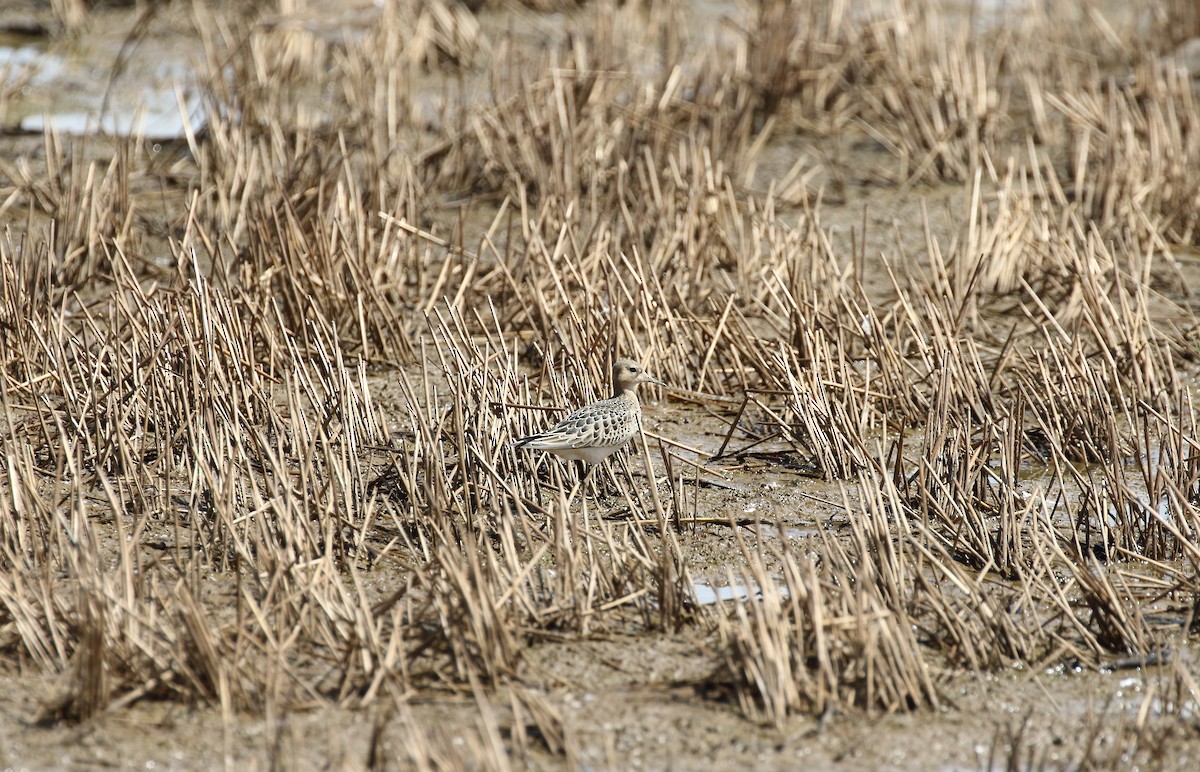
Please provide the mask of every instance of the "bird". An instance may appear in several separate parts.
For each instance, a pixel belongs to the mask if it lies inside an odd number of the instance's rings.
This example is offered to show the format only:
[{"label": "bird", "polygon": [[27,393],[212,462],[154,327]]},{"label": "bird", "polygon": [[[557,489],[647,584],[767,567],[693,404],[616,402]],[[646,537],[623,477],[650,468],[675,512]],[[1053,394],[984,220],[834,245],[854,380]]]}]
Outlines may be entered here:
[{"label": "bird", "polygon": [[513,444],[518,450],[545,450],[567,460],[577,460],[590,465],[596,465],[626,445],[640,428],[641,406],[635,389],[642,383],[667,385],[653,377],[636,361],[623,357],[614,362],[612,372],[613,394],[611,398],[595,402],[572,412],[555,426],[544,432],[517,439]]}]

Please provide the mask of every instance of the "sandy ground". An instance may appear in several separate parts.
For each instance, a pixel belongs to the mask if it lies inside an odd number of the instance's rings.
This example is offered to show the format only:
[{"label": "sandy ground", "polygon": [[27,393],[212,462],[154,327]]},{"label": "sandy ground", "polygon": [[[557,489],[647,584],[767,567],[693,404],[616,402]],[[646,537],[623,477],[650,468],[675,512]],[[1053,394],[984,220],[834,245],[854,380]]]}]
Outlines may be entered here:
[{"label": "sandy ground", "polygon": [[[600,635],[589,641],[541,644],[530,649],[522,678],[527,689],[536,689],[563,718],[567,756],[581,768],[716,769],[982,769],[1002,767],[1003,756],[992,757],[1007,735],[1025,727],[1025,738],[1043,749],[1023,767],[1072,768],[1079,764],[1080,728],[1097,722],[1110,730],[1131,729],[1144,702],[1154,696],[1138,672],[1084,673],[1014,671],[976,678],[956,677],[943,682],[944,705],[940,710],[896,715],[831,715],[822,719],[794,718],[782,730],[748,721],[733,704],[697,690],[694,682],[705,642],[684,637]],[[287,769],[354,769],[367,767],[373,736],[379,736],[383,760],[402,758],[410,726],[445,743],[439,754],[450,760],[478,730],[480,710],[471,696],[421,696],[404,717],[329,708],[301,711],[275,719],[235,715],[226,722],[217,708],[145,702],[81,726],[30,726],[43,692],[54,689],[53,678],[7,673],[0,681],[0,764],[9,769],[161,768],[210,769],[226,764],[239,769],[267,768],[276,760]],[[1161,727],[1161,749],[1137,760],[1150,769],[1191,769],[1197,744],[1194,727]],[[557,768],[565,762],[534,744],[520,762],[534,768]],[[1135,759],[1113,759],[1110,736],[1095,742],[1097,766],[1124,766]],[[510,725],[509,696],[503,688],[495,693],[490,707],[502,728]]]}]

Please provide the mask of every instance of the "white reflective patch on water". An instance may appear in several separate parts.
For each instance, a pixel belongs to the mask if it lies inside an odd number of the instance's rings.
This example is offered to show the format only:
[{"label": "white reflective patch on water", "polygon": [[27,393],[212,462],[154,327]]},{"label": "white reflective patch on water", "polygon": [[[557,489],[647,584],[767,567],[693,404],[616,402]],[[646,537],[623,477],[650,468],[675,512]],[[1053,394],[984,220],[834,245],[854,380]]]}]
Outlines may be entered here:
[{"label": "white reflective patch on water", "polygon": [[[706,581],[695,581],[692,586],[694,599],[698,605],[712,605],[719,602],[736,600],[741,601],[749,600],[752,596],[756,598],[761,597],[760,588],[743,585],[728,585],[718,586]],[[779,586],[775,588],[779,596],[785,598],[790,595],[786,587]]]}]

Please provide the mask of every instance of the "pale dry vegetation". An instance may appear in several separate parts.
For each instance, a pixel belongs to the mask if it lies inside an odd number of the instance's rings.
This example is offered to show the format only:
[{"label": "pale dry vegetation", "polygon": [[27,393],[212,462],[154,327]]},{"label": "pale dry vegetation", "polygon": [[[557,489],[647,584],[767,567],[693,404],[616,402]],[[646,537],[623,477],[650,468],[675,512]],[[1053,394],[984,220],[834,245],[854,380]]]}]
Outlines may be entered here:
[{"label": "pale dry vegetation", "polygon": [[[206,118],[174,146],[46,134],[40,152],[0,162],[0,405],[5,453],[0,478],[0,657],[6,670],[62,674],[38,720],[86,719],[153,698],[274,716],[325,704],[407,715],[419,695],[472,694],[478,721],[451,744],[444,729],[411,717],[397,731],[381,719],[370,750],[421,767],[593,758],[567,731],[545,683],[522,666],[528,648],[603,634],[698,637],[712,657],[696,691],[780,727],[796,714],[954,710],[942,687],[954,676],[1016,667],[1097,669],[1134,661],[1156,669],[1154,704],[1078,740],[1072,763],[1103,767],[1196,741],[1195,615],[1200,594],[1200,439],[1197,435],[1195,262],[1200,233],[1200,109],[1193,74],[1165,65],[1147,30],[1198,22],[1187,3],[1159,2],[1147,17],[1108,17],[1092,3],[972,22],[919,0],[861,4],[762,2],[706,32],[682,23],[687,4],[592,2],[558,20],[565,27],[540,47],[506,31],[495,15],[542,18],[532,7],[471,10],[444,0],[390,2],[362,35],[318,37],[304,26],[194,9]],[[511,440],[542,428],[557,410],[602,396],[610,360],[638,356],[670,388],[649,390],[648,433],[571,500],[574,471],[552,458],[514,453]],[[840,493],[840,513],[802,544],[753,528],[712,493],[765,467]],[[952,230],[928,215],[883,249],[841,209],[867,187],[915,198],[952,184]],[[728,584],[753,590],[735,601],[700,604],[693,573],[708,569],[687,545],[723,544]],[[997,730],[991,763],[1019,767],[1048,763],[1039,740],[1014,723]],[[668,413],[709,426],[704,442],[655,426]],[[849,161],[843,141],[869,145],[867,162]],[[793,149],[782,168],[764,155],[776,146]]]}]

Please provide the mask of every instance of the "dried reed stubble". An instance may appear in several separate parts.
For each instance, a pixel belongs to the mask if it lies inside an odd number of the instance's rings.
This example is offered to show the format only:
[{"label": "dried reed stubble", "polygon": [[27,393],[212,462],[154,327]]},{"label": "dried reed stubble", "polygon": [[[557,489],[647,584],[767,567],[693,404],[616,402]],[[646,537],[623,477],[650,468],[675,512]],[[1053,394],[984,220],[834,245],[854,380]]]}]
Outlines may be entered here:
[{"label": "dried reed stubble", "polygon": [[889,597],[890,570],[877,574],[871,568],[900,565],[884,558],[877,565],[866,559],[870,541],[857,541],[856,558],[834,541],[826,540],[820,562],[793,555],[785,542],[771,560],[781,566],[782,583],[765,567],[762,544],[751,547],[738,538],[749,569],[740,577],[730,576],[731,585],[751,588],[754,595],[738,602],[730,615],[718,615],[718,626],[725,649],[723,666],[725,677],[731,678],[743,710],[782,726],[787,716],[799,712],[818,714],[840,707],[892,711],[937,704],[937,694],[906,616]]},{"label": "dried reed stubble", "polygon": [[756,127],[779,113],[802,126],[824,132],[832,132],[844,127],[854,114],[853,88],[864,58],[860,22],[845,2],[835,0],[831,2],[798,4],[784,1],[761,3],[745,28],[735,60],[741,68],[735,73],[747,83],[756,99],[751,104]]},{"label": "dried reed stubble", "polygon": [[1064,116],[1073,128],[1068,153],[1074,160],[1073,188],[1083,214],[1104,233],[1129,233],[1140,243],[1162,249],[1172,242],[1195,245],[1200,243],[1196,214],[1200,191],[1194,160],[1200,156],[1200,109],[1188,73],[1166,68],[1145,68],[1133,84],[1097,86],[1085,91],[1048,96],[1049,103]]},{"label": "dried reed stubble", "polygon": [[977,168],[990,166],[998,131],[1007,118],[1008,91],[999,77],[1006,40],[994,38],[985,43],[970,35],[964,24],[957,32],[950,32],[941,14],[913,12],[902,3],[897,15],[865,28],[870,43],[862,58],[870,73],[858,92],[865,106],[858,124],[901,159],[900,180],[968,180]]},{"label": "dried reed stubble", "polygon": [[795,357],[780,357],[775,369],[786,377],[788,386],[787,405],[777,419],[782,432],[782,439],[811,456],[820,475],[828,480],[849,478],[868,465],[864,436],[865,425],[871,414],[864,393],[869,391],[868,386],[859,386],[861,378],[849,368],[846,357],[840,352],[833,352],[829,343],[819,334],[807,337],[804,350],[809,353],[808,361],[802,365]]},{"label": "dried reed stubble", "polygon": [[1164,53],[1162,47],[1172,48],[1200,36],[1200,9],[1187,0],[1156,0],[1150,7],[1151,29],[1145,42],[1160,53]]},{"label": "dried reed stubble", "polygon": [[[3,210],[26,206],[26,222],[23,229],[28,247],[37,251],[54,283],[52,297],[61,297],[74,288],[88,295],[92,286],[107,280],[115,252],[150,273],[154,271],[143,258],[143,239],[130,193],[137,188],[132,179],[142,147],[138,139],[121,138],[98,140],[112,144],[106,162],[90,160],[93,154],[86,139],[72,138],[65,140],[51,124],[43,132],[42,165],[35,167],[30,156],[0,163],[0,173],[9,185]],[[16,261],[33,257],[14,249],[10,257]]]},{"label": "dried reed stubble", "polygon": [[[365,489],[357,447],[383,439],[358,371],[357,382],[325,330],[312,329],[318,350],[310,356],[291,341],[259,364],[259,346],[231,305],[202,281],[182,291],[147,294],[119,271],[116,280],[121,289],[105,318],[93,315],[58,331],[37,320],[19,331],[33,340],[22,349],[37,352],[49,375],[18,391],[20,403],[6,399],[6,423],[13,435],[33,444],[11,479],[30,479],[47,461],[75,485],[101,484],[120,535],[128,518],[133,548],[119,538],[119,573],[133,598],[123,598],[103,572],[86,570],[89,565],[106,563],[107,548],[71,529],[85,559],[81,576],[101,575],[100,606],[82,617],[64,613],[84,630],[101,630],[101,649],[115,657],[88,668],[108,672],[109,685],[74,696],[64,715],[83,716],[163,689],[241,705],[274,670],[229,657],[226,648],[234,638],[274,637],[270,629],[285,629],[294,600],[268,604],[248,625],[213,626],[197,605],[178,610],[191,632],[180,637],[172,627],[176,601],[133,590],[158,576],[188,577],[238,561],[257,564],[270,575],[320,556],[344,555],[343,539],[370,527],[371,512],[360,507]],[[143,565],[142,542],[149,532],[164,540],[176,571]],[[43,530],[32,518],[54,510],[27,505],[12,530],[14,536]],[[273,403],[270,371],[288,361],[282,411]],[[44,651],[38,627],[20,636],[29,651]],[[28,400],[37,406],[33,425],[13,414]],[[203,641],[200,658],[187,654],[180,641]],[[165,509],[173,511],[172,530],[160,523]],[[49,535],[61,532],[54,517],[46,517]],[[302,419],[306,411],[318,415],[315,425]],[[5,395],[13,395],[13,381],[5,380]],[[76,662],[96,662],[79,653]]]},{"label": "dried reed stubble", "polygon": [[[416,163],[392,149],[413,118],[396,108],[378,120],[314,128],[302,121],[302,99],[286,88],[289,50],[263,36],[245,50],[211,51],[209,136],[192,144],[200,187],[174,252],[180,280],[169,288],[143,253],[124,187],[139,159],[134,153],[92,174],[49,132],[45,168],[17,180],[21,195],[52,214],[75,214],[64,242],[45,240],[55,270],[37,267],[40,233],[23,254],[3,243],[5,427],[24,448],[6,459],[2,546],[16,573],[0,574],[10,627],[2,648],[62,670],[77,650],[94,687],[72,698],[76,715],[157,693],[281,711],[288,700],[367,702],[435,684],[492,684],[511,676],[524,643],[551,632],[688,625],[686,568],[667,522],[680,519],[681,496],[657,500],[614,475],[630,521],[582,524],[562,497],[547,494],[558,467],[531,468],[499,442],[542,422],[518,406],[580,403],[605,376],[597,351],[652,352],[668,382],[718,395],[779,386],[828,399],[795,420],[821,439],[826,471],[877,466],[863,451],[863,431],[893,421],[932,433],[915,462],[896,447],[894,480],[918,480],[858,510],[845,546],[826,542],[821,568],[790,557],[787,598],[765,596],[728,627],[731,666],[747,705],[762,703],[769,717],[843,703],[894,709],[933,703],[924,664],[929,642],[974,668],[1065,651],[1093,663],[1105,649],[1142,651],[1157,643],[1129,580],[1111,577],[1052,494],[1023,498],[1019,470],[1037,447],[1025,429],[1036,421],[1061,488],[1088,484],[1064,471],[1084,447],[1114,498],[1089,497],[1092,522],[1122,511],[1117,554],[1195,555],[1195,467],[1184,449],[1191,420],[1171,354],[1187,348],[1150,310],[1156,267],[1121,259],[1070,206],[1047,158],[1030,156],[1030,180],[1006,178],[995,202],[984,191],[997,175],[974,174],[964,246],[943,251],[926,223],[927,271],[883,301],[862,291],[861,260],[849,266],[812,208],[799,226],[745,187],[759,143],[750,116],[757,96],[742,73],[673,74],[643,91],[610,73],[628,65],[617,44],[593,54],[579,38],[537,67],[538,80],[505,83],[496,104],[461,108],[461,131]],[[932,148],[928,170],[978,169],[989,137],[991,63],[957,40],[935,64],[951,74],[932,112],[902,127],[916,174],[937,120],[965,116],[966,136]],[[364,367],[348,355],[415,354],[426,337],[420,368],[402,376],[404,441],[385,463],[377,453],[389,437]],[[115,565],[111,576],[81,563],[91,611],[74,606],[84,590],[47,579],[73,545],[84,505],[98,488],[122,546],[84,545],[93,565]],[[372,39],[333,72],[363,74],[341,98],[355,117],[408,96],[370,56],[388,41]],[[507,196],[476,245],[466,216],[448,226],[437,209],[469,189]],[[1137,405],[1157,410],[1165,438],[1127,448],[1110,413]],[[1137,487],[1118,471],[1130,451],[1172,517],[1138,521]],[[790,89],[848,112],[836,71]],[[360,568],[395,559],[399,591],[378,599]],[[240,578],[229,610],[197,589],[222,573]],[[1000,591],[959,561],[1024,580]],[[100,302],[77,310],[72,292],[101,277]],[[1195,593],[1190,578],[1157,586],[1156,592]],[[1033,408],[1015,395],[1054,383]],[[492,720],[479,742],[501,756]],[[1174,462],[1150,465],[1164,442]],[[522,367],[544,367],[542,378],[521,378]],[[93,677],[119,660],[106,686]],[[753,579],[771,585],[760,559]],[[911,516],[922,496],[929,516]]]}]

